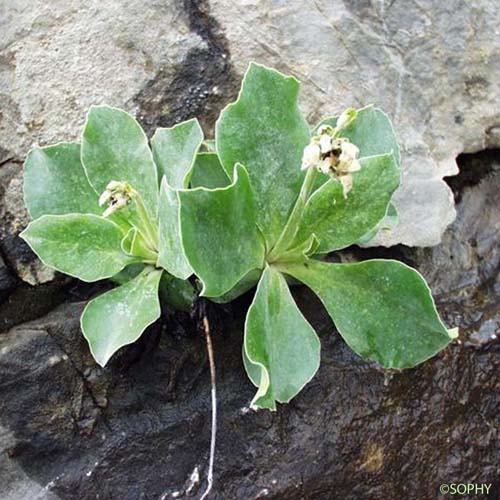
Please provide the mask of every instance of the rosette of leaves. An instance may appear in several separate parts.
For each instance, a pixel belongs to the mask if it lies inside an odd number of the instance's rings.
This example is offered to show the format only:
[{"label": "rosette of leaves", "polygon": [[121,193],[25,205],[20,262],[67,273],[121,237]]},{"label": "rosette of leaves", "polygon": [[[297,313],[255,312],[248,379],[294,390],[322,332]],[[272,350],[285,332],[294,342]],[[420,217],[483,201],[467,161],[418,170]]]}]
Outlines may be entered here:
[{"label": "rosette of leaves", "polygon": [[[312,169],[301,171],[301,158],[315,131],[310,129],[299,109],[297,101],[299,85],[296,79],[256,64],[251,64],[245,75],[238,99],[224,109],[216,125],[215,144],[216,154],[206,153],[197,159],[211,175],[211,185],[192,183],[192,189],[179,190],[182,245],[188,262],[203,284],[201,294],[217,302],[227,302],[258,285],[246,318],[242,358],[249,378],[257,388],[252,406],[274,410],[277,402],[287,403],[312,379],[320,364],[320,342],[316,333],[299,309],[290,292],[289,282],[297,281],[307,285],[321,300],[343,338],[356,353],[387,368],[410,368],[428,359],[446,346],[454,335],[440,320],[428,286],[417,271],[397,261],[380,259],[355,263],[331,263],[323,261],[325,255],[371,238],[377,231],[393,224],[396,214],[390,200],[401,178],[400,152],[391,123],[383,112],[372,106],[358,110],[355,119],[343,129],[341,135],[359,148],[360,170],[352,174],[352,188],[346,197],[339,181]],[[334,116],[322,122],[335,127],[337,120]]]},{"label": "rosette of leaves", "polygon": [[[185,258],[180,241],[178,217],[179,213],[177,189],[187,187],[195,159],[203,139],[201,128],[196,120],[190,120],[169,129],[158,129],[149,148],[147,137],[135,119],[124,111],[106,106],[96,106],[89,110],[80,143],[63,142],[47,147],[35,147],[28,154],[24,167],[24,187],[25,203],[33,220],[21,235],[45,265],[89,283],[109,278],[121,284],[87,303],[81,318],[82,331],[97,362],[103,366],[118,349],[137,340],[146,328],[160,316],[160,294],[173,308],[189,310],[196,292],[187,279],[193,272]],[[121,186],[117,204],[106,209],[98,203],[110,200],[113,183]]]}]

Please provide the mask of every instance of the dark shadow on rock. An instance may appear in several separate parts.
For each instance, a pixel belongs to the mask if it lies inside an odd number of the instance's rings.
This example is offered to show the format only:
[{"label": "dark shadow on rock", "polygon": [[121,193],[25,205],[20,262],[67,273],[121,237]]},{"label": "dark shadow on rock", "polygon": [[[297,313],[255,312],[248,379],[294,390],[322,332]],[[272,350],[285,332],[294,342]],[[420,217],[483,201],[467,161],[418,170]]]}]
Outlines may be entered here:
[{"label": "dark shadow on rock", "polygon": [[188,18],[188,23],[192,32],[197,34],[203,42],[203,46],[190,50],[182,63],[177,66],[168,65],[161,69],[145,86],[134,99],[134,103],[139,106],[138,118],[148,135],[152,135],[157,127],[169,127],[188,119],[198,117],[204,130],[209,134],[213,132],[212,127],[222,107],[235,98],[238,80],[232,70],[228,45],[215,19],[210,15],[208,2],[204,0],[183,0],[183,11]]}]

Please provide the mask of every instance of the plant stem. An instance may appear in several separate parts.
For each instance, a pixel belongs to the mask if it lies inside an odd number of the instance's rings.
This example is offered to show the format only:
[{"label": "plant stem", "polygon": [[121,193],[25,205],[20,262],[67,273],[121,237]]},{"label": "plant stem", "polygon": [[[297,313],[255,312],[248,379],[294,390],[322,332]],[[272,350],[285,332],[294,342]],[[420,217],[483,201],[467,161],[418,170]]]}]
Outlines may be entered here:
[{"label": "plant stem", "polygon": [[211,490],[213,485],[213,473],[215,453],[217,422],[217,410],[216,387],[216,373],[214,356],[209,324],[206,314],[203,318],[203,325],[206,341],[206,345],[210,369],[211,383],[212,422],[211,423],[211,437],[210,450],[209,465],[207,477],[207,487],[199,500],[203,500],[207,497]]},{"label": "plant stem", "polygon": [[293,209],[283,231],[275,245],[268,256],[268,262],[273,262],[279,259],[280,255],[287,250],[289,246],[293,241],[297,233],[302,215],[315,181],[317,172],[316,168],[309,168],[304,179],[300,192]]},{"label": "plant stem", "polygon": [[157,229],[153,225],[150,220],[150,218],[141,196],[137,193],[135,193],[134,200],[136,204],[138,214],[142,223],[142,227],[138,229],[142,232],[146,242],[148,242],[152,249],[157,251],[159,246],[159,239]]}]

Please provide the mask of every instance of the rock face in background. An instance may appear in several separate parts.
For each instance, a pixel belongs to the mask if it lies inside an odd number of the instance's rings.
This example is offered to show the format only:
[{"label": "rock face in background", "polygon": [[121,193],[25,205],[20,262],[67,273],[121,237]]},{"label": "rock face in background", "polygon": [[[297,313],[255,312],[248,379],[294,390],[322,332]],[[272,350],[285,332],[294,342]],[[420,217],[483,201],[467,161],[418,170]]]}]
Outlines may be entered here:
[{"label": "rock face in background", "polygon": [[250,60],[257,60],[297,76],[302,82],[302,103],[311,124],[351,106],[359,107],[373,103],[383,108],[392,119],[402,147],[404,171],[403,185],[394,198],[402,221],[392,235],[380,237],[377,242],[388,246],[397,243],[425,246],[438,244],[443,231],[454,218],[453,198],[442,177],[457,174],[455,159],[460,152],[471,152],[499,145],[499,136],[490,132],[500,125],[499,87],[500,53],[498,48],[499,18],[496,2],[486,1],[372,1],[249,0],[237,2],[220,1],[212,3],[212,12],[220,24],[228,40],[233,62],[240,74]]},{"label": "rock face in background", "polygon": [[[500,332],[499,174],[500,96],[499,18],[495,1],[276,1],[118,0],[6,1],[0,8],[0,332],[0,484],[0,499],[172,498],[173,493],[185,494],[186,482],[196,466],[203,475],[207,460],[209,429],[209,386],[203,343],[189,321],[166,318],[137,344],[121,351],[107,370],[97,369],[80,334],[78,319],[83,304],[100,286],[84,286],[44,268],[17,236],[28,220],[22,201],[22,162],[30,146],[77,138],[90,104],[109,103],[136,113],[148,132],[197,115],[209,136],[220,109],[234,98],[247,63],[252,59],[297,76],[303,82],[301,102],[311,124],[350,105],[359,106],[372,102],[384,108],[393,120],[403,148],[404,182],[396,198],[402,224],[376,244],[439,245],[431,249],[349,250],[342,258],[383,256],[403,258],[427,276],[448,325],[461,327],[460,340],[435,359],[414,370],[390,376],[356,357],[341,341],[320,305],[301,288],[295,293],[322,338],[322,367],[300,396],[274,414],[245,410],[254,392],[243,371],[240,356],[244,298],[221,316],[215,339],[221,411],[216,469],[218,498],[433,498],[441,483],[461,482],[490,483],[498,478],[498,336]],[[456,222],[441,236],[455,215],[451,190],[441,178],[456,173],[455,156],[490,148],[488,152],[461,157],[462,173],[449,181],[458,202]]]}]

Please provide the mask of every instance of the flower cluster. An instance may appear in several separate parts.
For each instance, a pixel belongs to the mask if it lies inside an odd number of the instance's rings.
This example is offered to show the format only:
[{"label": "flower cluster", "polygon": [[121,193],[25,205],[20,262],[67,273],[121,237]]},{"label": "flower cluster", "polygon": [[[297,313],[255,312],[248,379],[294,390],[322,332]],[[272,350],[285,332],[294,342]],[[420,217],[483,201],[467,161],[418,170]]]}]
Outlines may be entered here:
[{"label": "flower cluster", "polygon": [[105,203],[109,205],[107,209],[103,212],[103,217],[107,217],[124,207],[130,203],[134,194],[133,188],[127,182],[114,181],[110,181],[105,190],[101,195],[99,199],[99,206],[103,206]]},{"label": "flower cluster", "polygon": [[351,173],[356,172],[362,168],[358,159],[359,149],[345,137],[339,137],[339,133],[355,119],[355,111],[351,110],[347,110],[339,117],[336,128],[327,125],[321,126],[318,130],[318,134],[312,137],[311,142],[305,147],[302,159],[302,169],[315,168],[321,172],[339,180],[342,185],[344,197],[346,197],[352,187],[352,178]]}]

